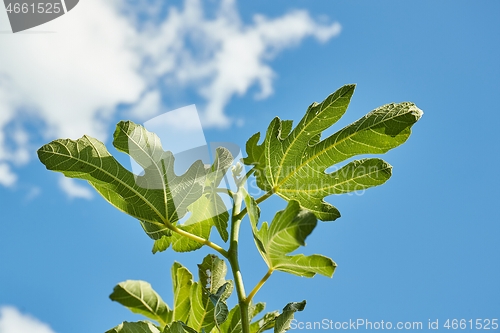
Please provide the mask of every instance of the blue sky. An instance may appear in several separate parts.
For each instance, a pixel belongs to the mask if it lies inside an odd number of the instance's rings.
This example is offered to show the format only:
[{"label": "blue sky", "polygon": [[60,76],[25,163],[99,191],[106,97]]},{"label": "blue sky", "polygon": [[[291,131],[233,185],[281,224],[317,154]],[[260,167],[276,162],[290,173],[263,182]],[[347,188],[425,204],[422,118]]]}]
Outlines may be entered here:
[{"label": "blue sky", "polygon": [[[129,279],[148,280],[167,302],[171,302],[170,267],[175,259],[194,271],[208,250],[185,254],[170,251],[151,255],[152,243],[135,220],[113,209],[83,182],[66,182],[58,175],[45,170],[36,157],[36,148],[55,138],[94,135],[109,144],[115,122],[127,118],[141,123],[163,112],[194,103],[199,110],[208,142],[232,142],[242,146],[253,133],[264,130],[275,115],[298,122],[310,102],[319,101],[347,82],[358,84],[348,112],[334,128],[339,129],[379,106],[391,102],[414,101],[425,113],[407,143],[382,157],[394,166],[392,179],[383,186],[367,190],[363,195],[345,195],[327,199],[342,212],[341,220],[319,224],[303,252],[329,255],[339,266],[332,280],[320,276],[310,280],[276,272],[255,299],[267,302],[267,310],[278,310],[291,301],[308,300],[306,310],[295,317],[301,322],[331,320],[340,322],[363,319],[373,322],[423,322],[439,320],[442,332],[445,319],[490,319],[499,318],[500,272],[499,220],[497,215],[499,176],[494,167],[499,164],[497,127],[500,117],[497,100],[500,95],[500,4],[492,1],[421,1],[417,2],[319,1],[208,1],[202,6],[196,1],[171,1],[161,5],[152,1],[131,2],[83,0],[69,14],[32,30],[52,33],[0,34],[0,325],[0,333],[56,333],[103,332],[123,321],[141,319],[107,298],[116,283]],[[267,270],[256,252],[248,226],[243,226],[243,275],[250,289]],[[279,198],[263,202],[263,220],[271,220],[275,210],[285,206]],[[9,31],[6,13],[0,9],[0,31]]]}]

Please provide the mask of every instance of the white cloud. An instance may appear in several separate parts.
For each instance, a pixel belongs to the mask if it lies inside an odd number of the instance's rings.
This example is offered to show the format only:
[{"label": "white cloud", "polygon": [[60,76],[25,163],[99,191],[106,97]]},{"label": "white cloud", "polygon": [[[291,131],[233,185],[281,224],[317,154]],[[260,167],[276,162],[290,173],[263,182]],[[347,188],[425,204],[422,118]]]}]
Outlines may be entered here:
[{"label": "white cloud", "polygon": [[[0,41],[0,131],[0,161],[3,165],[0,174],[0,184],[11,185],[14,179],[6,164],[26,164],[30,155],[26,152],[29,145],[23,132],[7,137],[7,127],[18,126],[15,122],[26,122],[43,121],[44,126],[36,135],[52,139],[58,137],[77,138],[85,133],[105,140],[110,119],[119,103],[132,103],[136,101],[145,87],[144,78],[138,74],[141,58],[131,45],[129,41],[136,39],[136,32],[126,19],[118,13],[116,6],[107,1],[89,0],[79,3],[77,7],[66,15],[35,29],[39,31],[51,31],[55,33],[36,33],[2,34]],[[8,30],[6,12],[0,9],[0,29]],[[74,189],[67,185],[65,189]]]},{"label": "white cloud", "polygon": [[137,103],[129,110],[128,115],[135,118],[143,121],[151,118],[157,115],[159,111],[163,109],[161,100],[161,96],[160,91],[156,89],[147,92],[142,96],[138,103]]},{"label": "white cloud", "polygon": [[17,180],[17,176],[12,172],[10,167],[8,164],[4,163],[0,163],[0,184],[4,186],[9,187],[13,185]]},{"label": "white cloud", "polygon": [[36,186],[30,188],[24,199],[26,201],[24,202],[29,202],[33,200],[39,196],[42,192],[41,188],[40,188]]},{"label": "white cloud", "polygon": [[75,181],[75,179],[67,178],[66,179],[63,175],[59,180],[59,185],[62,190],[71,198],[77,198],[88,199],[86,200],[92,199],[93,195],[93,193],[89,188],[85,187],[82,186]]},{"label": "white cloud", "polygon": [[27,314],[23,314],[13,307],[8,306],[4,306],[0,308],[0,333],[55,333],[50,327],[50,326]]},{"label": "white cloud", "polygon": [[234,0],[222,0],[214,18],[207,18],[201,0],[186,0],[183,10],[172,8],[160,27],[154,26],[144,33],[148,38],[143,39],[143,50],[148,55],[152,65],[150,71],[159,77],[166,76],[171,79],[173,85],[194,86],[206,101],[203,120],[205,126],[229,126],[233,120],[225,114],[224,109],[232,96],[245,94],[252,85],[260,86],[260,93],[255,97],[260,98],[268,97],[273,92],[272,81],[276,75],[268,63],[281,51],[285,48],[297,45],[304,38],[311,35],[322,43],[339,34],[341,29],[339,23],[327,24],[319,24],[305,11],[294,11],[274,19],[270,19],[260,15],[255,15],[253,24],[244,24],[241,20]]},{"label": "white cloud", "polygon": [[106,121],[111,115],[118,103],[132,103],[139,97],[144,85],[143,79],[136,73],[141,60],[130,46],[130,39],[136,38],[135,31],[110,3],[94,0],[89,0],[78,4],[77,10],[38,28],[45,30],[54,30],[56,33],[6,35],[1,39],[0,72],[10,80],[11,88],[20,96],[9,107],[26,107],[45,121],[51,134],[67,137],[80,136],[84,131],[91,135],[104,137]]},{"label": "white cloud", "polygon": [[[339,23],[319,23],[306,11],[295,10],[276,18],[255,15],[252,23],[242,22],[235,0],[221,0],[208,4],[199,0],[185,0],[182,7],[170,7],[165,16],[142,10],[141,15],[151,15],[151,21],[145,24],[133,16],[135,6],[146,6],[149,2],[140,1],[136,4],[131,2],[87,0],[81,2],[69,13],[34,30],[53,33],[34,33],[2,34],[0,41],[0,156],[0,185],[11,186],[16,180],[11,166],[28,163],[33,138],[42,136],[45,140],[61,137],[77,138],[85,133],[106,141],[109,126],[120,106],[129,106],[125,115],[143,121],[168,110],[162,102],[171,90],[176,89],[181,92],[188,88],[194,90],[205,103],[198,107],[201,111],[203,125],[225,127],[242,121],[227,114],[225,108],[233,96],[246,94],[253,85],[261,90],[255,98],[265,98],[273,93],[273,81],[277,76],[270,63],[282,49],[298,45],[305,37],[312,37],[324,43],[341,32]],[[43,121],[44,129],[37,123],[40,133],[5,131],[9,127],[36,121]],[[0,10],[0,30],[8,30],[8,20],[4,11]],[[193,104],[189,99],[171,102],[174,106]],[[76,189],[68,182],[63,187],[67,192]],[[215,6],[215,14],[208,14],[207,6]],[[81,190],[67,194],[80,193],[79,197],[89,197]],[[150,10],[162,8],[159,1],[157,6],[150,6]]]}]

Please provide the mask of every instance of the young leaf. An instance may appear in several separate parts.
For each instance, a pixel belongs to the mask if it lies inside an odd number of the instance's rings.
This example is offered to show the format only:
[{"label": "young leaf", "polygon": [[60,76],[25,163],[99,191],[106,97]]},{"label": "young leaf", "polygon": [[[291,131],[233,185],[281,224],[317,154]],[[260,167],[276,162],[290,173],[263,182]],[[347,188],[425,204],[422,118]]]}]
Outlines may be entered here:
[{"label": "young leaf", "polygon": [[183,224],[186,226],[197,223],[203,223],[208,220],[209,225],[216,227],[225,243],[228,239],[228,231],[227,231],[229,216],[227,209],[221,197],[214,191],[212,191],[202,196],[187,208],[193,213],[188,220]]},{"label": "young leaf", "polygon": [[[134,175],[122,166],[118,162],[107,150],[101,142],[87,135],[75,141],[71,140],[56,140],[38,149],[38,155],[42,163],[50,170],[62,172],[65,176],[87,180],[105,199],[119,209],[139,219],[161,224],[167,220],[166,213],[167,209],[162,190],[152,190],[139,186]],[[198,162],[189,173],[197,173],[201,166]]]},{"label": "young leaf", "polygon": [[214,306],[214,320],[216,327],[220,329],[220,325],[225,322],[228,316],[229,312],[228,307],[225,302],[226,298],[226,291],[229,284],[231,283],[227,282],[220,287],[216,294],[210,294],[209,296],[211,301]]},{"label": "young leaf", "polygon": [[269,126],[263,143],[259,145],[260,133],[254,134],[247,143],[248,157],[244,159],[245,164],[254,165],[257,184],[261,189],[275,193],[286,200],[297,200],[303,208],[310,210],[320,219],[325,221],[334,220],[341,215],[334,206],[324,201],[325,196],[361,190],[382,184],[390,178],[391,166],[379,159],[356,161],[350,163],[333,173],[325,173],[326,169],[353,156],[365,154],[381,154],[404,143],[411,133],[410,127],[424,114],[412,103],[389,104],[376,109],[357,121],[325,139],[320,140],[322,132],[340,119],[346,110],[354,89],[354,85],[346,85],[335,92],[321,103],[313,103],[297,126],[292,130],[292,121],[283,121],[276,117]]},{"label": "young leaf", "polygon": [[187,268],[183,267],[180,263],[174,262],[171,270],[173,285],[173,292],[174,298],[172,314],[172,320],[186,322],[189,316],[190,306],[190,290],[193,283],[193,277]]},{"label": "young leaf", "polygon": [[[188,220],[182,225],[177,225],[178,228],[205,239],[209,239],[212,227],[215,226],[221,235],[222,239],[226,241],[228,236],[227,230],[229,215],[221,198],[216,192],[203,195],[196,201],[187,208],[193,213]],[[177,252],[185,252],[197,250],[202,247],[202,244],[175,233],[169,235],[165,235],[155,241],[153,248],[153,253],[164,251],[171,245],[173,250]]]},{"label": "young leaf", "polygon": [[306,307],[306,302],[305,300],[301,302],[295,302],[287,304],[283,309],[283,311],[276,319],[274,329],[274,333],[282,333],[290,329],[290,324],[294,316],[294,312],[301,311]]},{"label": "young leaf", "polygon": [[133,312],[140,314],[157,321],[163,326],[170,321],[172,313],[168,306],[154,290],[148,282],[129,280],[118,284],[114,289],[113,293],[109,296],[111,300],[115,301],[123,305]]},{"label": "young leaf", "polygon": [[[242,333],[241,320],[241,315],[239,306],[238,304],[231,309],[226,320],[220,327],[220,332],[229,333]],[[261,302],[256,304],[250,304],[249,309],[249,322],[257,315],[264,310],[266,304]],[[256,333],[256,331],[252,330],[252,327],[256,327],[256,323],[252,323],[250,328],[252,333]]]},{"label": "young leaf", "polygon": [[187,324],[194,329],[199,332],[203,329],[208,332],[215,326],[214,317],[213,315],[214,311],[214,305],[213,305],[200,282],[194,282],[191,287],[190,300],[191,305],[189,318]]},{"label": "young leaf", "polygon": [[222,317],[224,309],[222,304],[218,309],[219,313],[215,312],[217,302],[224,302],[230,295],[232,291],[232,282],[225,280],[227,269],[225,262],[214,255],[207,255],[199,266],[199,282],[195,282],[191,287],[190,300],[191,304],[190,313],[187,325],[198,331],[204,330],[208,333],[217,324],[216,320],[226,319]]},{"label": "young leaf", "polygon": [[106,331],[106,333],[161,333],[161,332],[156,326],[151,323],[146,321],[132,322],[126,322],[126,321],[121,324],[110,330]]},{"label": "young leaf", "polygon": [[198,333],[197,331],[184,324],[182,321],[175,321],[170,324],[166,325],[162,333]]},{"label": "young leaf", "polygon": [[199,277],[200,282],[206,289],[210,294],[216,294],[220,287],[226,283],[225,277],[227,273],[227,267],[224,260],[220,259],[215,255],[211,254],[206,256],[201,264],[198,265]]},{"label": "young leaf", "polygon": [[[231,309],[228,314],[226,321],[220,325],[220,332],[231,333],[240,333],[242,332],[241,325],[241,320],[240,310],[238,305],[237,305]],[[218,329],[217,332],[219,331]]]},{"label": "young leaf", "polygon": [[278,212],[275,216],[270,226],[265,221],[262,225],[260,231],[256,228],[258,221],[258,212],[254,201],[247,195],[245,200],[247,205],[254,235],[258,250],[270,269],[282,271],[305,277],[313,277],[316,273],[330,277],[333,275],[336,265],[330,258],[317,254],[306,256],[302,254],[288,256],[287,254],[293,252],[300,246],[304,246],[306,237],[310,234],[317,224],[317,220],[313,213],[301,208],[298,202],[293,200],[289,202],[285,210]]},{"label": "young leaf", "polygon": [[260,319],[256,321],[250,325],[250,333],[258,333],[263,332],[270,329],[274,327],[276,319],[279,315],[279,311],[275,311],[273,312],[267,313]]}]

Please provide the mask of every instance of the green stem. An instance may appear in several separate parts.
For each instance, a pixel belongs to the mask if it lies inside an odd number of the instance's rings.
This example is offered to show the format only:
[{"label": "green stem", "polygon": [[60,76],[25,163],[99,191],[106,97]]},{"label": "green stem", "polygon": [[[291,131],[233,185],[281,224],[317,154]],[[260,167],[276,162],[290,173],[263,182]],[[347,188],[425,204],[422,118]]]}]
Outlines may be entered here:
[{"label": "green stem", "polygon": [[266,274],[258,283],[247,297],[246,302],[249,304],[255,295],[261,288],[269,278],[272,274],[274,270],[270,269],[269,269]]},{"label": "green stem", "polygon": [[234,193],[231,190],[223,188],[217,188],[216,187],[215,192],[220,193],[226,194],[232,198],[233,198]]},{"label": "green stem", "polygon": [[228,258],[228,252],[218,245],[208,240],[198,236],[190,233],[177,227],[173,225],[168,226],[168,228],[174,232],[175,232],[185,237],[190,239],[207,246],[213,249],[218,252],[223,256],[227,258]]},{"label": "green stem", "polygon": [[[257,199],[255,201],[256,204],[258,204],[262,202],[274,194],[274,192],[272,191],[268,191],[270,192],[267,192],[263,195]],[[244,219],[243,218],[247,213],[247,207],[244,208],[244,209],[240,211],[237,217],[240,219]]]},{"label": "green stem", "polygon": [[247,179],[254,173],[255,169],[256,168],[251,168],[245,175],[245,179]]},{"label": "green stem", "polygon": [[256,204],[258,204],[262,202],[274,194],[274,191],[272,190],[265,193],[265,194],[255,200]]},{"label": "green stem", "polygon": [[230,246],[228,252],[228,260],[230,264],[235,282],[239,304],[241,319],[242,333],[250,333],[249,329],[250,325],[248,315],[248,304],[246,301],[246,296],[242,276],[239,265],[238,254],[238,250],[239,232],[242,219],[239,216],[243,199],[240,192],[236,192],[233,197],[233,207],[231,225]]}]

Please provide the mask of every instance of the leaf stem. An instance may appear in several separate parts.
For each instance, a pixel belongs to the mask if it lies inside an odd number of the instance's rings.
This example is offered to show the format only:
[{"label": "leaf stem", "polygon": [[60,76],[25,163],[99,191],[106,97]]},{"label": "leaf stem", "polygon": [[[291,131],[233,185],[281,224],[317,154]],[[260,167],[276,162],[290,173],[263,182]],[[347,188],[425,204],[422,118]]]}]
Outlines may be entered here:
[{"label": "leaf stem", "polygon": [[[265,194],[255,200],[255,203],[258,204],[262,202],[274,194],[274,190],[273,192],[272,190],[265,193]],[[247,213],[247,207],[245,207],[238,215],[237,217],[240,219],[244,219],[243,218]]]},{"label": "leaf stem", "polygon": [[218,252],[223,256],[226,258],[229,258],[228,253],[228,251],[227,251],[218,245],[208,240],[193,234],[192,234],[173,225],[171,225],[167,227],[174,232],[175,232],[185,237],[190,239],[207,246],[213,249]]},{"label": "leaf stem", "polygon": [[263,195],[255,200],[256,204],[258,204],[262,202],[274,194],[274,190],[271,190],[267,192]]},{"label": "leaf stem", "polygon": [[254,173],[255,169],[256,168],[252,168],[245,174],[244,179],[247,179]]},{"label": "leaf stem", "polygon": [[233,197],[233,207],[231,223],[230,245],[227,258],[230,264],[235,282],[239,304],[241,319],[242,333],[250,333],[249,326],[250,326],[248,312],[248,304],[246,301],[246,296],[242,276],[239,265],[238,254],[239,231],[242,219],[240,216],[243,198],[240,190],[239,192],[235,193]]},{"label": "leaf stem", "polygon": [[234,194],[231,190],[224,188],[217,188],[216,187],[215,192],[220,193],[226,194],[230,197],[233,198]]},{"label": "leaf stem", "polygon": [[274,270],[270,268],[269,269],[265,275],[257,284],[246,298],[246,302],[249,304],[255,295],[261,288],[269,278],[272,274]]}]

